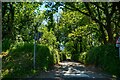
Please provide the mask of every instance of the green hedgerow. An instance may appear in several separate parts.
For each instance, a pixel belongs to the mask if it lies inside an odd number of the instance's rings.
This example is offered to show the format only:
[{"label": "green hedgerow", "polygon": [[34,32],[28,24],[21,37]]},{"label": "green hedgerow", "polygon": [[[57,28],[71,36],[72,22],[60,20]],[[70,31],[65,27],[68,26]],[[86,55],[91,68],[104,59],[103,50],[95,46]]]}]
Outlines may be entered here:
[{"label": "green hedgerow", "polygon": [[[85,63],[88,64],[93,64],[97,66],[102,68],[103,70],[108,72],[114,75],[119,76],[120,76],[120,66],[119,68],[120,64],[120,61],[118,55],[118,50],[115,46],[114,44],[106,44],[108,45],[104,45],[97,47],[92,48],[91,50],[86,53],[85,58],[81,57],[80,57],[81,59],[80,60]],[[82,54],[80,56],[84,56]]]},{"label": "green hedgerow", "polygon": [[[2,73],[3,78],[7,78],[20,77],[25,77],[30,75],[34,75],[33,70],[33,60],[34,44],[32,43],[18,43],[20,44],[16,44],[10,49],[12,50],[10,50],[8,55],[3,57],[3,63],[2,67],[3,67],[2,71],[3,75]],[[36,45],[36,71],[39,72],[43,70],[47,70],[51,68],[54,63],[54,59],[52,51],[51,53],[48,47],[43,45]]]}]

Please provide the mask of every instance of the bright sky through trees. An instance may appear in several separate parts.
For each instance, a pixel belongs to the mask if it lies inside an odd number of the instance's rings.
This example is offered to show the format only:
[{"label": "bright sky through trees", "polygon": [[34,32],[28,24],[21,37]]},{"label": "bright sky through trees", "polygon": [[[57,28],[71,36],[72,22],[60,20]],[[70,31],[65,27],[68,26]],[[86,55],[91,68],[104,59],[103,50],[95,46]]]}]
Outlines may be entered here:
[{"label": "bright sky through trees", "polygon": [[[53,17],[55,21],[56,23],[58,19],[58,22],[60,18],[60,14],[63,12],[61,8],[63,8],[63,6],[59,6],[58,9],[58,13],[57,11],[54,15],[53,13]],[[42,13],[42,12],[47,10],[51,10],[51,8],[46,8],[45,5],[48,4],[44,2],[41,6],[37,7],[39,8],[35,10],[36,14],[38,9],[39,11],[40,9],[40,13]],[[42,23],[45,25],[47,25],[47,21],[45,19]],[[51,4],[54,5],[56,3],[54,2]]]}]

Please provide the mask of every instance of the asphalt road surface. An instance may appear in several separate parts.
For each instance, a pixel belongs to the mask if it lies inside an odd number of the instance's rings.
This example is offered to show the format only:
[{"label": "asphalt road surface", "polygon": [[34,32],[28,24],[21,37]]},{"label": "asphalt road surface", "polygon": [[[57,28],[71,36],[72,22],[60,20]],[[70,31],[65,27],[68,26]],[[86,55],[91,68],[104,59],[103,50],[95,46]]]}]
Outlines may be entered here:
[{"label": "asphalt road surface", "polygon": [[[85,66],[82,64],[77,62],[65,61],[63,62],[58,63],[60,64],[55,65],[54,69],[50,71],[42,72],[39,74],[35,76],[31,79],[33,80],[33,79],[37,80],[41,79],[39,80],[117,80],[114,78],[110,75],[106,74],[102,72],[101,71],[100,69],[96,68],[93,66]],[[116,79],[118,80],[120,79]]]}]

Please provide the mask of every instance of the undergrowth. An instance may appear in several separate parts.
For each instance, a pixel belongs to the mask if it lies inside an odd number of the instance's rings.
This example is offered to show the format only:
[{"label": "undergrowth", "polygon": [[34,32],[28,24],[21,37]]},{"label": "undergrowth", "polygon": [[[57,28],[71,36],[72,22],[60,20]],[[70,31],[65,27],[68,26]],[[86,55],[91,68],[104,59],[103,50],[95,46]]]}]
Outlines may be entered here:
[{"label": "undergrowth", "polygon": [[97,66],[95,67],[99,67],[103,69],[102,70],[109,73],[113,75],[120,76],[120,62],[119,58],[118,54],[119,56],[118,50],[115,46],[114,44],[106,44],[108,45],[103,45],[98,47],[94,47],[90,50],[88,52],[84,52],[80,54],[76,54],[75,56],[77,57],[75,59],[78,61],[83,62],[85,64],[91,64]]},{"label": "undergrowth", "polygon": [[57,58],[53,56],[56,55],[57,55],[59,59],[59,57],[57,51],[53,53],[54,52],[50,51],[48,47],[43,45],[36,45],[36,65],[35,65],[36,67],[34,71],[33,64],[33,58],[34,48],[34,44],[32,43],[18,43],[20,44],[15,44],[9,51],[8,55],[7,56],[3,56],[2,67],[3,67],[2,72],[2,77],[5,78],[10,78],[19,77],[19,78],[23,77],[27,77],[32,75],[32,76],[37,73],[41,71],[43,71],[51,69],[54,64],[58,62],[57,60],[59,60],[54,58]]}]

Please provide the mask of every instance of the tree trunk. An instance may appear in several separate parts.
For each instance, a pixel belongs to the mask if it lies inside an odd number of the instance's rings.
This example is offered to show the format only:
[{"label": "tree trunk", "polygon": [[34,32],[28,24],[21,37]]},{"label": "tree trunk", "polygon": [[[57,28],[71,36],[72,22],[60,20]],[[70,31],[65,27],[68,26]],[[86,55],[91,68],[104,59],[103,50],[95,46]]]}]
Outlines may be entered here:
[{"label": "tree trunk", "polygon": [[80,46],[80,54],[83,50],[82,49],[82,39],[81,37]]},{"label": "tree trunk", "polygon": [[113,43],[114,42],[113,37],[112,28],[110,26],[106,26],[107,28],[106,29],[108,36],[108,43]]},{"label": "tree trunk", "polygon": [[108,36],[108,43],[113,43],[114,41],[113,40],[113,36],[111,24],[111,17],[113,15],[113,14],[112,10],[111,13],[112,15],[110,15],[108,5],[108,3],[104,3],[106,4],[103,4],[104,8],[105,8],[104,13],[106,16],[106,26],[104,26],[107,32]]},{"label": "tree trunk", "polygon": [[78,52],[78,42],[76,40],[74,44],[75,54],[79,53]]},{"label": "tree trunk", "polygon": [[102,39],[105,45],[106,44],[107,44],[106,36],[102,26],[100,24],[100,30],[102,34]]},{"label": "tree trunk", "polygon": [[[102,34],[102,39],[105,45],[107,42],[106,37],[103,27],[101,23],[99,23],[99,27]],[[98,17],[101,22],[101,20],[100,11],[98,7],[97,6]]]}]

